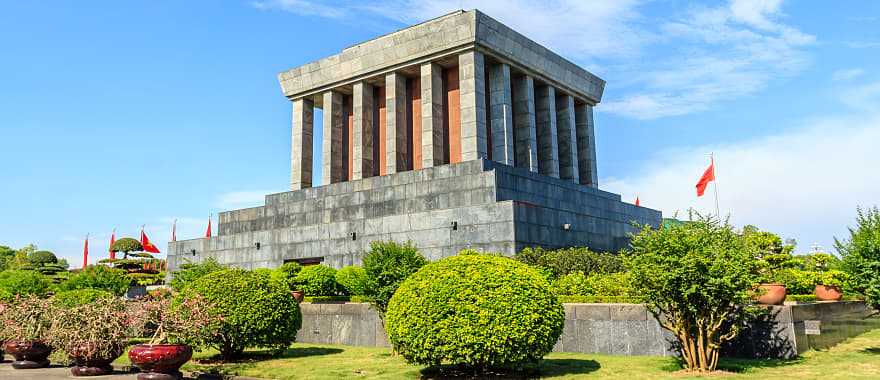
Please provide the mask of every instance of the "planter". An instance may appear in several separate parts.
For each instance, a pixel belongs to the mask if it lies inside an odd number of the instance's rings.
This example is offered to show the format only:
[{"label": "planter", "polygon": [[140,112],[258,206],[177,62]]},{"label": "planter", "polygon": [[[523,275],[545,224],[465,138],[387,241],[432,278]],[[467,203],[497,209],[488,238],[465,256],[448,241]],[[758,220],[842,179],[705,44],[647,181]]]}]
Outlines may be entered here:
[{"label": "planter", "polygon": [[297,303],[301,303],[303,301],[304,297],[304,292],[300,290],[295,290],[291,292],[291,293],[297,302]]},{"label": "planter", "polygon": [[815,288],[814,293],[818,301],[840,301],[842,298],[842,293],[840,288],[836,286],[828,286],[820,284],[817,284]]},{"label": "planter", "polygon": [[181,366],[191,359],[193,351],[191,347],[187,345],[156,345],[140,344],[132,347],[129,351],[128,356],[132,363],[143,371],[137,376],[138,380],[176,380],[182,378],[182,374],[179,370]]},{"label": "planter", "polygon": [[71,370],[72,375],[77,376],[98,376],[113,374],[113,368],[111,363],[124,352],[124,346],[114,347],[107,357],[84,359],[85,353],[93,350],[94,344],[85,344],[71,350],[69,354],[70,358],[73,362],[73,366]]},{"label": "planter", "polygon": [[758,296],[757,301],[759,304],[768,305],[781,305],[784,303],[786,296],[786,287],[782,284],[772,283],[770,284],[761,284],[758,289],[762,294]]},{"label": "planter", "polygon": [[48,345],[40,341],[25,341],[11,340],[5,342],[3,346],[4,350],[15,358],[12,367],[16,369],[26,369],[43,368],[49,365],[48,355],[53,351]]}]

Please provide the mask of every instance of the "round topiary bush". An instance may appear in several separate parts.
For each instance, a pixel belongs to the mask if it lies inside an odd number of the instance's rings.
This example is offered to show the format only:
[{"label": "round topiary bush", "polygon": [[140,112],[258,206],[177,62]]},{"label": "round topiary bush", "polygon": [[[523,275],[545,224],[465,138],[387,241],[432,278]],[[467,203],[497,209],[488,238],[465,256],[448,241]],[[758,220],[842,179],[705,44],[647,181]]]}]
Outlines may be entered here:
[{"label": "round topiary bush", "polygon": [[132,252],[139,251],[143,250],[143,247],[139,241],[135,239],[126,237],[125,238],[121,238],[115,241],[110,250],[114,252],[121,252],[126,253]]},{"label": "round topiary bush", "polygon": [[56,293],[52,298],[52,302],[57,306],[69,308],[90,304],[100,299],[107,299],[114,298],[114,294],[104,290],[83,288],[75,290],[63,291]]},{"label": "round topiary bush", "polygon": [[56,256],[53,252],[42,250],[44,251],[36,251],[31,253],[27,256],[27,260],[31,263],[37,266],[41,266],[47,264],[53,264],[59,262]]},{"label": "round topiary bush", "polygon": [[538,361],[553,348],[563,330],[564,316],[563,307],[551,290],[549,284],[541,274],[527,265],[512,259],[494,255],[472,254],[459,254],[427,265],[404,281],[390,300],[385,317],[385,327],[395,350],[411,363],[433,366],[447,364],[468,366],[478,370],[497,368],[516,368]]},{"label": "round topiary bush", "polygon": [[336,272],[336,281],[339,285],[347,294],[355,296],[361,296],[365,294],[367,286],[367,279],[365,270],[360,266],[354,265],[352,266],[344,267]]},{"label": "round topiary bush", "polygon": [[302,323],[302,317],[298,304],[294,299],[286,285],[272,277],[240,269],[227,269],[207,274],[186,287],[175,299],[175,303],[201,295],[208,302],[212,304],[211,313],[222,316],[222,321],[217,325],[212,338],[208,342],[209,346],[218,349],[225,360],[236,359],[247,347],[266,347],[280,352],[293,343]]},{"label": "round topiary bush", "polygon": [[327,266],[321,265],[305,266],[296,276],[294,282],[294,287],[304,292],[308,296],[328,296],[337,294],[338,290],[338,286],[335,278],[336,270]]}]

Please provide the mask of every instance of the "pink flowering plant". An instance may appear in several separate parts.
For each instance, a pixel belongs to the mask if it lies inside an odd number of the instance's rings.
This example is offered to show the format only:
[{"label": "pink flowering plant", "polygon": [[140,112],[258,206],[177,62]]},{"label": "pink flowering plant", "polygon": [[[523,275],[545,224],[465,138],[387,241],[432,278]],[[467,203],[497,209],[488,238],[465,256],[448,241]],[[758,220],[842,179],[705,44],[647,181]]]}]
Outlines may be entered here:
[{"label": "pink flowering plant", "polygon": [[65,352],[70,358],[83,361],[100,360],[112,360],[119,356],[127,345],[129,339],[137,333],[130,325],[131,316],[127,308],[126,301],[116,297],[103,297],[87,303],[72,307],[60,308],[50,328],[49,340],[52,346]]},{"label": "pink flowering plant", "polygon": [[39,298],[35,296],[31,295],[24,297],[16,296],[12,303],[3,307],[3,311],[0,314],[0,341],[33,341],[46,342],[48,337],[51,324],[56,310],[48,300]]},{"label": "pink flowering plant", "polygon": [[183,344],[198,348],[205,345],[206,341],[213,337],[223,319],[221,315],[212,312],[212,304],[202,296],[173,301],[169,296],[140,302],[140,306],[136,312],[139,325],[144,333],[152,333],[149,344],[153,345],[164,344]]}]

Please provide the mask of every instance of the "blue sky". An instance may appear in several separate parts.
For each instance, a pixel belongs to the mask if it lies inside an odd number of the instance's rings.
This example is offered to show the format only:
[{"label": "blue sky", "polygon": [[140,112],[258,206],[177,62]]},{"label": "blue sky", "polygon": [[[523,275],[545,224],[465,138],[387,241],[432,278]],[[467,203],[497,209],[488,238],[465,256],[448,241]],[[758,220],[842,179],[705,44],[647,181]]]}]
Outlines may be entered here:
[{"label": "blue sky", "polygon": [[38,2],[3,2],[0,12],[0,245],[22,246],[31,242],[79,264],[83,236],[92,233],[92,257],[101,255],[113,227],[119,235],[136,235],[141,224],[162,249],[170,234],[170,222],[177,217],[179,238],[201,236],[209,213],[262,204],[262,194],[286,190],[289,178],[290,103],[282,96],[275,75],[281,71],[330,55],[350,45],[459,8],[478,8],[604,78],[607,82],[605,97],[596,110],[600,187],[671,215],[691,207],[706,211],[715,209],[711,197],[695,198],[693,188],[712,151],[717,155],[720,207],[737,224],[754,224],[797,240],[802,253],[815,243],[829,249],[834,236],[843,236],[859,205],[878,205],[880,112],[880,2],[721,1],[717,2],[651,1],[467,1],[324,2],[300,0],[264,1]]}]

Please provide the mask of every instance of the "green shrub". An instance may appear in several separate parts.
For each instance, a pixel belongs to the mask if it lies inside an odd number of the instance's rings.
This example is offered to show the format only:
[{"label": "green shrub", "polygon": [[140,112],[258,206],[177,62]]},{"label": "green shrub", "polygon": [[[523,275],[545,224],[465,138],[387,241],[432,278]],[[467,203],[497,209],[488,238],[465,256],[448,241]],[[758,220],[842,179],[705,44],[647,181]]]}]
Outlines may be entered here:
[{"label": "green shrub", "polygon": [[275,269],[273,275],[277,280],[281,281],[286,284],[292,291],[296,283],[296,277],[302,269],[302,265],[296,262],[287,262],[276,268]]},{"label": "green shrub", "polygon": [[777,276],[777,281],[785,285],[787,294],[809,294],[814,291],[817,280],[818,272],[808,271],[797,269],[784,269],[779,272]]},{"label": "green shrub", "polygon": [[696,220],[654,231],[648,225],[632,238],[631,244],[633,251],[627,258],[634,289],[646,300],[646,306],[664,328],[672,332],[676,338],[683,363],[692,371],[714,371],[717,367],[721,344],[736,337],[750,315],[741,308],[752,301],[752,290],[759,279],[758,268],[758,254],[754,246],[749,243],[729,225],[714,218],[700,217]]},{"label": "green shrub", "polygon": [[799,269],[807,271],[824,272],[830,270],[841,269],[842,261],[833,255],[826,253],[819,252],[804,256],[795,256],[799,261],[798,263]]},{"label": "green shrub", "polygon": [[49,290],[51,283],[47,278],[39,273],[33,271],[19,270],[8,271],[0,272],[0,297],[3,297],[7,302],[16,295],[23,296],[32,295],[40,297],[44,296]]},{"label": "green shrub", "polygon": [[479,370],[494,368],[515,368],[538,361],[553,348],[562,331],[564,320],[564,309],[542,275],[532,268],[513,259],[498,256],[467,254],[447,258],[426,265],[403,282],[388,304],[385,325],[389,339],[395,348],[408,362],[433,366],[443,364],[464,365]]},{"label": "green shrub", "polygon": [[120,296],[124,295],[128,289],[131,281],[126,275],[126,271],[99,265],[94,266],[90,266],[73,275],[65,282],[59,285],[59,291],[65,291],[83,289],[95,289],[107,291],[115,295]]},{"label": "green shrub", "polygon": [[844,288],[848,284],[849,276],[845,272],[838,270],[830,270],[821,273],[817,273],[816,279],[816,283],[827,286],[832,287]]},{"label": "green shrub", "polygon": [[367,281],[366,271],[360,266],[353,265],[353,266],[344,267],[336,272],[336,281],[345,292],[350,295],[361,296],[365,294],[367,286]]},{"label": "green shrub", "polygon": [[336,270],[324,265],[313,265],[304,267],[296,276],[294,282],[294,288],[303,291],[305,295],[316,296],[330,296],[338,294],[338,286],[335,278]]},{"label": "green shrub", "polygon": [[246,347],[266,347],[279,352],[293,343],[302,323],[302,316],[298,305],[286,285],[270,276],[266,276],[239,269],[226,269],[205,275],[188,286],[176,297],[175,303],[196,299],[199,294],[212,306],[212,313],[223,317],[209,342],[210,346],[218,349],[224,359],[229,360],[239,357]]},{"label": "green shrub", "polygon": [[27,257],[28,261],[32,264],[36,266],[41,266],[47,264],[53,264],[58,262],[56,255],[49,251],[41,250],[43,251],[37,251],[30,253]]},{"label": "green shrub", "polygon": [[835,238],[835,246],[843,259],[842,267],[850,277],[849,286],[852,290],[865,296],[867,302],[876,309],[880,310],[880,210],[876,206],[867,210],[857,209],[857,228],[849,228],[850,237],[842,241]]},{"label": "green shrub", "polygon": [[557,296],[584,296],[593,294],[592,289],[588,284],[587,278],[583,273],[575,272],[560,277],[552,282],[552,289]]},{"label": "green shrub", "polygon": [[399,286],[405,279],[425,265],[427,261],[409,241],[403,245],[389,240],[388,242],[371,242],[371,249],[363,259],[363,265],[367,278],[366,296],[371,299],[373,304],[382,315],[385,311],[389,301]]},{"label": "green shrub", "polygon": [[636,296],[597,296],[593,295],[587,296],[567,295],[565,296],[558,296],[559,301],[563,303],[610,303],[633,304],[639,304],[644,303],[644,299]]},{"label": "green shrub", "polygon": [[554,277],[560,277],[572,273],[580,273],[587,275],[594,273],[610,273],[619,272],[625,269],[620,255],[609,253],[602,253],[594,252],[585,247],[576,247],[553,250],[546,250],[539,247],[526,248],[515,255],[516,259],[530,265],[545,268],[551,272]]},{"label": "green shrub", "polygon": [[197,263],[188,262],[181,265],[179,270],[172,272],[172,279],[169,284],[170,287],[176,291],[180,291],[190,284],[202,277],[208,274],[226,269],[225,267],[221,265],[213,257],[209,257]]},{"label": "green shrub", "polygon": [[113,298],[114,294],[105,290],[93,289],[78,289],[59,292],[51,298],[54,305],[69,308],[90,304],[100,299]]},{"label": "green shrub", "polygon": [[602,273],[595,273],[585,277],[582,273],[576,272],[565,275],[552,282],[554,292],[558,295],[563,296],[604,296],[633,297],[637,295],[635,291],[632,290],[630,278],[630,274],[626,272],[610,273],[606,274]]},{"label": "green shrub", "polygon": [[787,294],[785,301],[798,302],[813,302],[817,301],[817,297],[813,294]]}]

